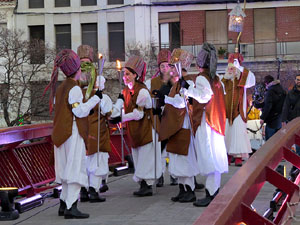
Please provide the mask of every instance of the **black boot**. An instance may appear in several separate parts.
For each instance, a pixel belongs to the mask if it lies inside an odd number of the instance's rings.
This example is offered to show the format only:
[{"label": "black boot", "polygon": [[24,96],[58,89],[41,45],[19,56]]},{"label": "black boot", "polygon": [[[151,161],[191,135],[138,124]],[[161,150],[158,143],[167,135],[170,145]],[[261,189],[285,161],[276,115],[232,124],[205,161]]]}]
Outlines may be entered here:
[{"label": "black boot", "polygon": [[164,183],[164,179],[163,174],[158,180],[156,184],[156,187],[163,187]]},{"label": "black boot", "polygon": [[85,202],[89,201],[89,197],[87,189],[85,187],[81,187],[80,194],[80,200],[81,202]]},{"label": "black boot", "polygon": [[104,178],[102,181],[102,184],[99,190],[101,194],[102,193],[103,193],[109,190],[108,185],[107,187],[106,181]]},{"label": "black boot", "polygon": [[185,193],[186,193],[184,189],[184,185],[183,184],[179,184],[179,194],[178,192],[177,196],[171,198],[172,201],[176,202],[180,201],[178,200],[183,197]]},{"label": "black boot", "polygon": [[82,219],[89,218],[89,214],[87,214],[80,212],[77,208],[77,201],[73,203],[71,208],[69,209],[65,209],[64,214],[64,218],[67,219],[74,219],[72,218],[78,219]]},{"label": "black boot", "polygon": [[205,186],[206,185],[197,183],[196,176],[194,178],[195,185],[195,189],[196,189],[200,190],[204,188]]},{"label": "black boot", "polygon": [[64,216],[64,212],[66,208],[66,203],[62,200],[60,198],[60,204],[58,212],[59,217],[60,216]]},{"label": "black boot", "polygon": [[103,202],[107,200],[103,197],[99,196],[98,192],[96,192],[95,188],[91,187],[89,187],[89,200],[91,203],[98,202]]},{"label": "black boot", "polygon": [[148,196],[152,196],[153,192],[152,194],[152,187],[151,185],[147,185],[146,181],[144,180],[142,180],[141,183],[141,185],[139,190],[134,192],[133,195],[140,197]]},{"label": "black boot", "polygon": [[201,207],[205,207],[209,205],[210,203],[215,197],[217,195],[219,191],[219,189],[212,195],[210,195],[209,191],[206,189],[205,188],[206,193],[206,197],[202,199],[198,199],[197,201],[193,203],[194,206]]},{"label": "black boot", "polygon": [[173,177],[170,175],[170,185],[174,186],[177,185],[178,185],[178,179]]},{"label": "black boot", "polygon": [[189,185],[185,185],[187,191],[186,192],[179,200],[179,202],[184,203],[188,202],[192,202],[196,201],[196,196],[194,192]]}]

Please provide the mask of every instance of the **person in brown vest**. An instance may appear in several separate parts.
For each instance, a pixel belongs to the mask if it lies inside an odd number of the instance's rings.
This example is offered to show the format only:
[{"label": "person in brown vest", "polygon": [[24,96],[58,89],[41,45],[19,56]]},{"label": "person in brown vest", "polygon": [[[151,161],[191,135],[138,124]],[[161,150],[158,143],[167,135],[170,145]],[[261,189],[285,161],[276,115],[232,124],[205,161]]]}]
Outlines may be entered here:
[{"label": "person in brown vest", "polygon": [[207,206],[217,194],[221,183],[221,173],[228,172],[227,156],[224,138],[225,134],[226,114],[224,96],[224,91],[221,83],[216,73],[217,63],[217,59],[215,47],[211,44],[205,42],[197,57],[196,62],[199,74],[195,75],[190,75],[189,77],[193,82],[188,83],[184,78],[179,80],[179,82],[186,92],[186,96],[192,98],[193,108],[192,118],[193,124],[193,130],[195,134],[195,146],[197,154],[197,161],[200,171],[200,175],[207,176],[205,185],[206,189],[206,197],[195,202],[194,203],[195,206]]},{"label": "person in brown vest", "polygon": [[[49,85],[46,87],[45,92],[50,88],[50,114],[53,109],[53,101],[55,96],[55,112],[53,124],[52,140],[54,145],[55,163],[56,182],[62,184],[62,191],[60,197],[60,206],[58,212],[59,216],[63,216],[67,219],[74,218],[89,218],[88,214],[81,213],[77,208],[77,200],[81,187],[86,185],[88,181],[85,157],[88,131],[87,128],[87,117],[94,106],[100,101],[101,94],[98,90],[94,96],[83,104],[83,95],[78,83],[81,74],[80,63],[80,59],[76,53],[68,48],[58,53],[54,63],[54,67]],[[59,67],[66,76],[66,78],[56,90],[56,82],[58,78]]]},{"label": "person in brown vest", "polygon": [[[165,105],[162,116],[160,132],[160,140],[168,140],[166,150],[169,155],[169,173],[178,179],[179,187],[179,192],[176,196],[171,198],[172,201],[178,202],[192,202],[196,200],[196,197],[194,191],[195,187],[194,176],[199,175],[199,170],[196,158],[196,153],[194,148],[193,135],[190,124],[189,117],[190,109],[188,114],[185,107],[185,100],[183,97],[182,89],[179,82],[176,82],[172,87],[169,95],[164,97]],[[184,73],[187,73],[193,59],[193,55],[190,53],[181,49],[174,49],[172,53],[171,64],[174,64],[180,61]],[[174,71],[172,76],[176,77],[176,72]]]},{"label": "person in brown vest", "polygon": [[[145,82],[146,85],[151,94],[151,98],[157,97],[152,93],[157,93],[157,91],[161,89],[164,86],[172,86],[170,83],[170,69],[169,62],[171,57],[171,53],[170,51],[166,49],[162,49],[158,54],[157,59],[158,68],[158,72],[150,79]],[[167,141],[163,141],[162,143],[161,141],[162,158],[161,159],[163,175],[158,179],[156,186],[161,188],[164,184],[164,178],[163,174],[165,173],[166,165],[166,158],[168,158],[168,156],[165,148],[166,144]],[[156,117],[156,122],[158,127],[160,126],[161,112],[161,105],[158,101],[156,107],[157,110],[153,110],[154,117]],[[176,179],[171,176],[170,177],[170,184],[172,185],[176,185],[178,184]]]},{"label": "person in brown vest", "polygon": [[[153,127],[152,101],[151,96],[146,86],[143,82],[144,76],[146,72],[146,64],[142,58],[137,56],[131,56],[125,64],[123,79],[124,83],[127,86],[123,89],[124,103],[124,111],[122,114],[122,122],[126,122],[127,133],[132,147],[132,154],[135,170],[133,178],[136,182],[140,183],[140,189],[132,194],[140,197],[153,195],[152,186],[155,181],[155,169],[157,178],[162,175],[161,164],[159,163],[161,159],[161,150],[159,142],[157,141],[155,150],[154,136],[156,131]],[[156,150],[156,159],[153,157]],[[155,159],[156,161],[156,169],[155,166]]]},{"label": "person in brown vest", "polygon": [[[87,166],[88,180],[87,187],[82,187],[80,193],[80,201],[83,202],[89,201],[92,202],[101,202],[105,201],[105,197],[100,197],[98,193],[103,177],[105,181],[108,173],[108,153],[104,151],[110,151],[110,141],[108,128],[106,126],[105,114],[111,111],[112,103],[110,99],[107,95],[103,95],[102,101],[101,102],[102,112],[105,115],[100,115],[101,119],[101,143],[100,149],[98,154],[97,147],[97,142],[98,134],[97,136],[98,118],[98,104],[92,109],[90,114],[88,118],[88,126],[89,132],[87,148]],[[95,92],[99,86],[100,78],[98,77],[96,86],[96,80],[97,74],[96,69],[93,63],[94,54],[92,46],[87,45],[80,45],[77,49],[77,53],[80,58],[81,62],[81,71],[82,71],[80,79],[81,86],[83,89],[84,98],[84,102],[88,100],[92,96],[96,93]],[[101,76],[102,85],[100,85],[100,92],[104,87],[105,78]]]},{"label": "person in brown vest", "polygon": [[248,158],[248,154],[252,152],[251,147],[250,141],[247,132],[247,110],[247,96],[246,89],[251,87],[255,85],[255,77],[253,73],[246,68],[240,65],[243,61],[242,55],[238,53],[234,53],[229,55],[228,64],[225,75],[222,79],[222,81],[225,87],[226,119],[225,142],[228,154],[228,164],[230,165],[233,156],[235,159],[235,166],[242,166],[242,158]]}]

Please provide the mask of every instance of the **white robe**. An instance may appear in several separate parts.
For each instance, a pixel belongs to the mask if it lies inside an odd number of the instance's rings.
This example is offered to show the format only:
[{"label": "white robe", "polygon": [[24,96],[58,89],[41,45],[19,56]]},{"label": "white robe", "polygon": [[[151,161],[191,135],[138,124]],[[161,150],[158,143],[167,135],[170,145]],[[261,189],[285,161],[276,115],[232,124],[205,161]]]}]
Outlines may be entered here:
[{"label": "white robe", "polygon": [[[190,139],[190,143],[188,151],[188,155],[182,155],[171,153],[169,153],[169,173],[174,177],[179,177],[177,178],[185,177],[192,178],[198,174],[199,174],[199,170],[196,158],[196,152],[194,146],[194,139],[191,135]],[[173,106],[176,108],[185,108],[185,105],[183,97],[178,94],[177,94],[173,97],[165,96],[165,103]],[[186,112],[184,119],[183,125],[182,128],[186,129],[190,129],[190,126],[188,114]],[[187,183],[193,190],[194,188],[194,184],[192,183]]]},{"label": "white robe", "polygon": [[[153,141],[147,144],[136,148],[132,148],[132,154],[135,168],[135,172],[133,177],[134,181],[139,182],[142,180],[146,181],[149,186],[154,184],[155,179],[159,178],[162,174],[161,157],[161,146],[159,141],[158,143],[158,136],[152,127],[152,137]],[[136,104],[140,107],[144,107],[147,109],[152,109],[152,100],[150,95],[148,91],[144,88],[139,91]],[[139,109],[134,109],[132,112],[125,114],[123,110],[122,117],[122,121],[124,122],[132,120],[140,120],[145,116],[143,111],[137,110]],[[155,171],[155,151],[156,153],[156,172]],[[156,150],[155,147],[155,135],[157,135],[156,138]]]},{"label": "white robe", "polygon": [[[234,120],[231,126],[229,123],[228,119],[226,119],[225,141],[225,142],[228,154],[231,155],[235,155],[238,157],[248,157],[248,153],[252,153],[250,141],[247,132],[247,123],[245,123],[242,119],[240,115],[238,115]],[[254,74],[250,71],[249,71],[248,75],[244,89],[243,100],[243,107],[244,115],[246,118],[247,110],[247,88],[249,88],[255,85],[255,78]]]},{"label": "white robe", "polygon": [[[197,162],[200,169],[200,175],[208,175],[216,172],[221,173],[228,172],[228,166],[226,149],[225,145],[224,136],[218,133],[210,127],[206,120],[206,116],[204,111],[201,120],[201,125],[197,128],[195,136],[195,146],[197,154]],[[196,86],[191,81],[190,86],[186,92],[187,96],[191,97],[200,103],[207,103],[211,98],[213,94],[210,84],[207,79],[203,76],[198,76],[196,79]]]},{"label": "white robe", "polygon": [[[61,146],[57,147],[54,144],[56,182],[61,183],[66,187],[61,198],[63,200],[66,202],[68,208],[70,208],[73,202],[77,200],[79,191],[81,186],[87,186],[88,180],[86,169],[86,163],[85,159],[86,151],[85,144],[83,138],[79,134],[78,128],[75,120],[75,116],[81,118],[88,116],[90,111],[99,101],[99,96],[93,96],[90,100],[85,103],[82,102],[83,98],[82,91],[79,86],[76,86],[71,89],[69,93],[68,102],[70,105],[77,102],[80,104],[77,107],[72,109],[74,115],[73,117],[72,134]],[[71,189],[70,187],[68,192],[66,186],[71,184],[77,184],[76,188]]]},{"label": "white robe", "polygon": [[[94,154],[86,156],[87,170],[88,175],[89,179],[89,187],[93,187],[97,190],[99,189],[101,185],[102,179],[106,180],[108,175],[109,169],[108,160],[110,155],[106,152],[97,152]],[[102,97],[100,106],[101,112],[101,114],[104,116],[112,110],[112,102],[109,96],[105,94],[103,94],[103,99]],[[99,165],[97,165],[97,161],[99,161]],[[101,131],[101,126],[100,129]]]}]

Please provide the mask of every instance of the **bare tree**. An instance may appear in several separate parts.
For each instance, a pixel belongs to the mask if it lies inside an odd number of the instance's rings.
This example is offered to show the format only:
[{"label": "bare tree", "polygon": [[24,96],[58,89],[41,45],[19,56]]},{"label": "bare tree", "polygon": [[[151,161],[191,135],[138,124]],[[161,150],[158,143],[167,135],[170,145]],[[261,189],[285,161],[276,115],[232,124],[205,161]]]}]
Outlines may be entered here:
[{"label": "bare tree", "polygon": [[[8,126],[12,126],[19,125],[20,121],[30,121],[33,114],[41,113],[39,111],[33,108],[32,99],[35,98],[36,91],[32,91],[32,86],[33,82],[39,81],[42,75],[47,72],[50,62],[52,62],[55,55],[53,51],[48,48],[42,40],[35,40],[30,42],[23,39],[24,35],[22,31],[15,31],[6,29],[2,29],[0,32],[0,83],[1,87],[0,96],[1,104],[5,121]],[[47,102],[45,99],[39,103]],[[40,108],[44,110],[43,107]]]}]

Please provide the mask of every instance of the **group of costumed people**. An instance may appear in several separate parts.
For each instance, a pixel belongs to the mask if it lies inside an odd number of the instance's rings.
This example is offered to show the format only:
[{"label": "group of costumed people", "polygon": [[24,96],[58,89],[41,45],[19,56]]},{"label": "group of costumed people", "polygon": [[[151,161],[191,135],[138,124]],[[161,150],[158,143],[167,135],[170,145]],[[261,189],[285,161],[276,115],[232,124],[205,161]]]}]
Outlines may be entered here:
[{"label": "group of costumed people", "polygon": [[[246,158],[251,150],[246,128],[246,89],[256,84],[254,74],[241,65],[243,58],[239,53],[230,54],[228,67],[224,76],[216,75],[217,61],[216,49],[212,44],[204,43],[196,58],[197,74],[187,74],[194,57],[190,52],[180,49],[174,49],[172,53],[164,48],[157,56],[158,68],[157,73],[150,79],[144,82],[146,71],[146,64],[141,56],[131,56],[125,64],[123,70],[123,79],[125,86],[114,104],[108,95],[101,93],[105,87],[105,77],[99,76],[93,63],[94,54],[92,47],[85,45],[78,46],[77,54],[69,49],[62,50],[56,57],[50,83],[44,91],[50,90],[50,112],[54,111],[54,115],[52,139],[54,146],[56,181],[62,185],[58,215],[67,218],[89,218],[88,214],[80,212],[77,207],[78,195],[81,201],[100,202],[106,201],[99,193],[107,191],[108,163],[110,148],[109,124],[126,123],[126,130],[131,146],[134,169],[133,180],[141,186],[132,194],[139,197],[153,196],[152,186],[162,187],[164,183],[164,175],[166,168],[166,158],[169,158],[168,169],[172,186],[178,184],[178,194],[170,199],[175,202],[192,202],[195,206],[206,207],[218,193],[221,183],[221,174],[228,172],[228,165],[235,160],[235,166],[242,166],[242,158]],[[196,201],[195,188],[201,189],[205,187],[206,196]],[[63,72],[66,78],[56,89],[59,69]],[[197,184],[195,176],[199,175],[206,176],[205,184]]]}]

